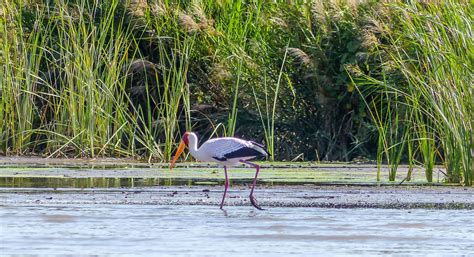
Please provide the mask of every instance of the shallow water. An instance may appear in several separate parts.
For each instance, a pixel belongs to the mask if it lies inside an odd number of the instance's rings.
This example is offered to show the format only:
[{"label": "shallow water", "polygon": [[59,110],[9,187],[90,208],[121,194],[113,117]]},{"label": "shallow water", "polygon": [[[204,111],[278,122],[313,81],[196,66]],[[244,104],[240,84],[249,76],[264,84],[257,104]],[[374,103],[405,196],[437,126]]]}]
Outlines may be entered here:
[{"label": "shallow water", "polygon": [[[178,167],[171,171],[166,167],[156,166],[105,166],[82,165],[74,166],[54,165],[50,166],[44,165],[24,165],[2,164],[0,156],[0,187],[19,188],[85,188],[96,187],[100,188],[121,187],[164,186],[199,185],[224,185],[224,178],[223,169],[215,166],[211,167],[203,166]],[[376,176],[378,168],[376,165],[322,165],[318,166],[312,165],[301,166],[281,165],[276,166],[263,164],[259,177],[259,185],[328,185],[341,184],[378,185],[382,184],[395,185],[402,183],[406,185],[416,185],[427,184],[423,171],[419,169],[414,170],[411,181],[404,181],[408,168],[400,166],[396,182],[387,181],[388,167],[382,167],[382,176],[381,181],[377,181]],[[229,168],[229,175],[232,184],[250,184],[255,175],[255,169],[246,167],[240,166]],[[430,185],[442,183],[441,169],[437,168],[437,174],[433,183],[429,183]]]},{"label": "shallow water", "polygon": [[467,255],[474,254],[474,227],[472,221],[474,210],[434,210],[414,209],[410,210],[374,209],[273,208],[263,211],[257,211],[247,207],[226,207],[226,213],[221,211],[215,206],[187,206],[87,204],[79,205],[72,204],[52,205],[3,205],[0,209],[0,252],[6,255],[24,255],[28,254],[41,255],[55,254],[88,255],[115,255],[119,254],[154,255],[242,256],[246,253],[259,256],[332,254],[336,255],[357,254],[366,256],[391,254],[400,255]]}]

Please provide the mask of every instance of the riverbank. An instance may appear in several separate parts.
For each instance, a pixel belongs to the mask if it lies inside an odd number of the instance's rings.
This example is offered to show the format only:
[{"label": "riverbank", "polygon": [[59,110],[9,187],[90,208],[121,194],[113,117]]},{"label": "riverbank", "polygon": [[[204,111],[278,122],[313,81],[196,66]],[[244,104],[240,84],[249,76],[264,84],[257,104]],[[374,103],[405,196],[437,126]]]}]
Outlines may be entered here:
[{"label": "riverbank", "polygon": [[[288,207],[348,208],[422,209],[465,209],[474,210],[474,188],[452,187],[445,187],[407,186],[403,187],[381,186],[317,186],[307,185],[305,186],[260,186],[256,189],[255,196],[263,208]],[[95,188],[73,189],[58,188],[56,189],[0,188],[0,201],[2,205],[7,206],[81,205],[88,204],[130,205],[214,205],[217,210],[221,199],[223,187],[219,186],[157,186],[142,188]],[[252,210],[248,199],[249,188],[245,186],[231,186],[228,192],[229,196],[226,200],[226,206],[241,206]]]},{"label": "riverbank", "polygon": [[[207,163],[181,163],[171,172],[166,163],[151,164],[138,162],[131,159],[56,159],[0,157],[0,197],[2,205],[87,204],[149,205],[216,205],[220,202],[224,181],[223,168]],[[381,166],[381,180],[377,181],[376,177],[378,166],[373,164],[326,163],[295,163],[263,162],[257,185],[256,196],[261,205],[268,208],[275,207],[363,208],[385,208],[408,209],[416,208],[439,209],[474,209],[474,188],[444,183],[444,170],[440,167],[435,168],[437,181],[430,184],[425,182],[424,173],[421,168],[414,168],[411,181],[404,180],[409,168],[405,166],[399,166],[397,180],[393,182],[388,181],[388,167]],[[244,166],[230,168],[230,182],[229,197],[226,201],[227,206],[249,206],[248,196],[250,184],[253,178],[255,170]]]}]

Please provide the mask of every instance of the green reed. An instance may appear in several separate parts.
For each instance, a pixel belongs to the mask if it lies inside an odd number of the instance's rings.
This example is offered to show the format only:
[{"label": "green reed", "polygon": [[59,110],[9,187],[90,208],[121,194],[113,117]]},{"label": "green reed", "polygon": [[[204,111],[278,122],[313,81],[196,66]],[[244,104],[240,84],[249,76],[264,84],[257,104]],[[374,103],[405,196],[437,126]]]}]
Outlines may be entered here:
[{"label": "green reed", "polygon": [[[381,107],[387,107],[380,112],[390,118],[384,119],[373,118],[379,130],[379,140],[396,139],[386,144],[379,144],[379,149],[386,151],[398,145],[408,145],[407,150],[401,149],[411,165],[415,162],[414,158],[415,152],[425,169],[427,181],[432,182],[436,163],[442,163],[446,168],[448,181],[471,185],[473,180],[472,132],[473,118],[472,110],[473,88],[473,59],[472,52],[474,45],[471,39],[473,33],[470,25],[472,21],[472,5],[464,1],[460,2],[449,1],[428,6],[414,3],[390,7],[398,25],[391,35],[389,45],[382,47],[384,62],[388,62],[399,75],[397,82],[382,80],[372,77],[365,77],[365,82],[359,84],[362,94],[366,97],[377,91],[385,95],[385,99],[369,107],[373,112]],[[397,136],[398,129],[390,130],[392,124],[398,120],[397,116],[405,116],[402,129],[410,132],[401,137]],[[394,168],[402,159],[399,158],[391,159],[387,156],[386,161]],[[383,72],[382,77],[390,76]],[[391,108],[394,103],[399,106]]]},{"label": "green reed", "polygon": [[[390,4],[374,2],[330,1],[295,3],[271,3],[260,1],[245,4],[215,1],[141,1],[145,7],[132,11],[127,1],[54,0],[43,3],[27,1],[3,1],[0,7],[0,61],[2,73],[0,77],[0,150],[2,154],[42,153],[47,156],[131,156],[165,161],[170,158],[173,148],[183,129],[193,129],[192,110],[196,104],[210,104],[224,114],[209,122],[223,134],[263,138],[274,158],[282,158],[280,151],[284,145],[289,149],[284,158],[292,159],[303,151],[324,152],[323,156],[347,156],[359,151],[390,165],[389,180],[395,180],[399,163],[408,162],[411,171],[416,164],[425,166],[427,180],[432,181],[436,163],[446,166],[449,181],[472,184],[473,118],[473,77],[472,6],[466,1],[435,3],[431,4],[394,2]],[[143,82],[145,102],[137,106],[127,85],[127,70],[137,58],[147,60],[155,64],[158,72]],[[348,67],[354,67],[364,76],[353,74]],[[353,93],[354,83],[361,94]],[[367,113],[373,124],[367,124]],[[365,113],[359,106],[368,106]],[[345,67],[352,77],[346,76]]]},{"label": "green reed", "polygon": [[[36,93],[35,86],[39,69],[39,65],[44,57],[45,51],[42,47],[44,40],[37,31],[42,28],[38,27],[36,31],[26,31],[22,24],[21,18],[22,14],[21,7],[17,9],[11,3],[7,2],[1,7],[3,15],[0,19],[0,32],[2,40],[0,63],[2,66],[2,75],[0,78],[0,93],[1,97],[0,106],[0,144],[2,151],[21,154],[26,152],[27,147],[30,143],[32,132],[32,128],[34,121],[34,101]],[[47,14],[41,11],[37,15],[42,18]]]}]

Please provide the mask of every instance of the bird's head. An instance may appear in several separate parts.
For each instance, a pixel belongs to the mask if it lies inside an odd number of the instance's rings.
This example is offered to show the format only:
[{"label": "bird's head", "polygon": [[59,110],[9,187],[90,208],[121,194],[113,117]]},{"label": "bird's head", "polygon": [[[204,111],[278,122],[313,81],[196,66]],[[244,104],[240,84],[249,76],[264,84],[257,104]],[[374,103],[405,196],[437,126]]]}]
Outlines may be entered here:
[{"label": "bird's head", "polygon": [[189,139],[188,139],[190,134],[192,133],[188,132],[185,132],[185,133],[182,138],[182,141],[187,147],[189,143]]},{"label": "bird's head", "polygon": [[192,133],[186,131],[182,138],[181,142],[170,165],[170,170],[172,170],[174,168],[176,160],[177,160],[184,150],[185,147],[188,146],[189,142],[189,135]]}]

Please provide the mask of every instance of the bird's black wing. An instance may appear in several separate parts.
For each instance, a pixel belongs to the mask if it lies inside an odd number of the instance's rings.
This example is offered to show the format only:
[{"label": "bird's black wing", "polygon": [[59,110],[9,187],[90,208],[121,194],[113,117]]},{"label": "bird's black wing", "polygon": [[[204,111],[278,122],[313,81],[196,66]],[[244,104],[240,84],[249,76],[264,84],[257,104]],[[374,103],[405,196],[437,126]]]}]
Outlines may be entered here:
[{"label": "bird's black wing", "polygon": [[243,147],[241,148],[236,150],[232,152],[225,154],[224,157],[228,159],[238,158],[249,157],[254,157],[254,158],[266,156],[263,153],[253,148],[249,147]]},{"label": "bird's black wing", "polygon": [[263,144],[257,143],[253,141],[250,141],[251,143],[259,147],[264,151],[265,151],[268,156],[272,156],[271,155]]}]

